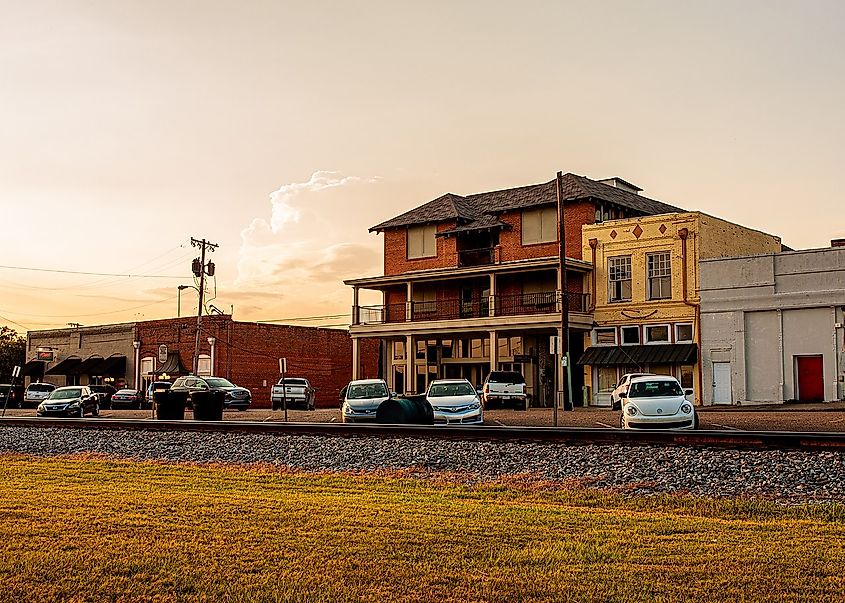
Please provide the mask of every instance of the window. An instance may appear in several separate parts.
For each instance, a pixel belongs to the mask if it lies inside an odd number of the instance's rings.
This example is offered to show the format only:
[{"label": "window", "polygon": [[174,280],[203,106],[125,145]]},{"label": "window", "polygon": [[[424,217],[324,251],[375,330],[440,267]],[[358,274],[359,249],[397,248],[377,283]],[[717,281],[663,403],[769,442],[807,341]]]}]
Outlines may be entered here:
[{"label": "window", "polygon": [[405,340],[397,340],[393,342],[393,360],[405,360]]},{"label": "window", "polygon": [[597,384],[598,392],[608,393],[614,390],[617,378],[617,369],[614,367],[598,366]]},{"label": "window", "polygon": [[414,314],[433,314],[437,312],[436,293],[436,289],[429,289],[427,290],[414,290],[414,302],[413,306],[414,310]]},{"label": "window", "polygon": [[675,339],[676,343],[687,343],[693,341],[693,325],[690,323],[685,323],[681,324],[675,324]]},{"label": "window", "polygon": [[608,258],[609,302],[631,301],[632,282],[631,271],[631,256],[621,256]]},{"label": "window", "polygon": [[441,344],[442,346],[442,358],[453,358],[453,340],[442,340]]},{"label": "window", "polygon": [[650,325],[645,327],[645,339],[646,343],[669,343],[669,325]]},{"label": "window", "polygon": [[430,257],[436,257],[436,241],[435,237],[436,229],[436,225],[423,225],[423,226],[408,227],[407,244],[407,255],[408,259],[412,259]]},{"label": "window", "polygon": [[155,357],[148,357],[141,359],[141,369],[140,371],[142,376],[151,376],[155,368]]},{"label": "window", "polygon": [[628,326],[624,327],[621,327],[621,341],[622,345],[636,345],[640,343],[640,330],[638,326]]},{"label": "window", "polygon": [[680,381],[682,388],[687,389],[691,389],[694,387],[693,382],[693,375],[694,365],[681,365],[681,376]]},{"label": "window", "polygon": [[210,376],[212,373],[211,360],[210,356],[206,355],[201,355],[198,357],[197,374],[200,375],[206,375]]},{"label": "window", "polygon": [[594,345],[616,345],[616,328],[598,328],[593,330],[594,336]]},{"label": "window", "polygon": [[670,299],[672,295],[671,290],[671,254],[668,252],[661,252],[657,253],[647,254],[648,297],[649,300],[662,299]]},{"label": "window", "polygon": [[524,245],[557,241],[557,211],[555,207],[549,207],[533,210],[526,210],[522,212],[522,244]]}]

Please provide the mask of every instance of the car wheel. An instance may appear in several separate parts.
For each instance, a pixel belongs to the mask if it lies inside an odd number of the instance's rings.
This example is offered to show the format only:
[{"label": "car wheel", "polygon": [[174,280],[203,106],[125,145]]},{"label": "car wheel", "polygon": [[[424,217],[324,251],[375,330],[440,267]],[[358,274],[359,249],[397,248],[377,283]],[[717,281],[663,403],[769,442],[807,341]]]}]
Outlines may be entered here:
[{"label": "car wheel", "polygon": [[624,429],[625,425],[624,424],[624,415],[621,415],[620,413],[620,426],[619,424],[620,429]]},{"label": "car wheel", "polygon": [[84,404],[80,405],[78,412],[78,418],[84,418]]}]

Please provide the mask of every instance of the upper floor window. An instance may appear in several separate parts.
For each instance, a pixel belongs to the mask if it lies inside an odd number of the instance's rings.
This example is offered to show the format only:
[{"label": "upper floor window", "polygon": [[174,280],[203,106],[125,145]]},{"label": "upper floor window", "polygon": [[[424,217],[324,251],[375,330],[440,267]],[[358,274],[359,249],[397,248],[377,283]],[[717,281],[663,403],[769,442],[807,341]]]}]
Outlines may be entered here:
[{"label": "upper floor window", "polygon": [[693,325],[690,323],[681,323],[675,325],[675,341],[679,343],[693,342]]},{"label": "upper floor window", "polygon": [[430,257],[436,257],[436,238],[435,240],[436,229],[436,225],[425,225],[421,226],[408,227],[407,252],[408,259],[412,259]]},{"label": "upper floor window", "polygon": [[211,360],[210,356],[206,355],[200,355],[198,358],[197,374],[203,376],[211,376],[212,374]]},{"label": "upper floor window", "polygon": [[647,253],[648,298],[649,300],[662,299],[669,299],[672,297],[671,284],[671,256],[670,252]]},{"label": "upper floor window", "polygon": [[615,326],[610,328],[595,328],[593,331],[593,345],[617,345],[617,334]]},{"label": "upper floor window", "polygon": [[541,243],[552,242],[557,241],[557,211],[555,207],[540,208],[542,209],[524,210],[522,213],[522,245]]},{"label": "upper floor window", "polygon": [[631,256],[608,257],[609,302],[631,301],[632,282],[631,270]]}]

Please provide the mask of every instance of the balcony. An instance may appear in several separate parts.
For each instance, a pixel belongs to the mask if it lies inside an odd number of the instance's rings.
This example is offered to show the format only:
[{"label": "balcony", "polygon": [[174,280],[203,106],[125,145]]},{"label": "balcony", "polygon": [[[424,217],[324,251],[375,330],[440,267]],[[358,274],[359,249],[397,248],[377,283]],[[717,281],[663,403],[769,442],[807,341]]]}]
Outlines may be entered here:
[{"label": "balcony", "polygon": [[[514,295],[497,295],[470,301],[455,299],[370,306],[360,306],[356,314],[353,307],[353,324],[374,324],[395,323],[411,321],[431,321],[482,318],[494,316],[514,316],[548,314],[559,314],[561,310],[561,294],[557,291],[535,293],[526,293]],[[568,293],[569,312],[587,312],[589,305],[589,295],[581,293]],[[410,309],[410,320],[407,314]]]},{"label": "balcony", "polygon": [[494,249],[490,247],[464,250],[458,252],[458,267],[471,267],[491,265],[494,263]]}]

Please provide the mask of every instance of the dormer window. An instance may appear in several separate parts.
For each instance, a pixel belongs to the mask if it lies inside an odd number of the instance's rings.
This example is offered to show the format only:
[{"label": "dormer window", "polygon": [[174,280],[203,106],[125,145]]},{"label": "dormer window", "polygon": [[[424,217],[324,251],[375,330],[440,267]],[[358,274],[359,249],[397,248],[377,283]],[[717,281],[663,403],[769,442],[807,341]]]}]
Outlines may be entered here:
[{"label": "dormer window", "polygon": [[407,255],[408,259],[416,259],[421,258],[436,257],[436,225],[424,225],[422,226],[414,226],[408,228],[407,241]]},{"label": "dormer window", "polygon": [[526,210],[522,211],[522,244],[525,245],[552,242],[557,241],[557,211],[555,207],[540,208],[542,209]]}]

